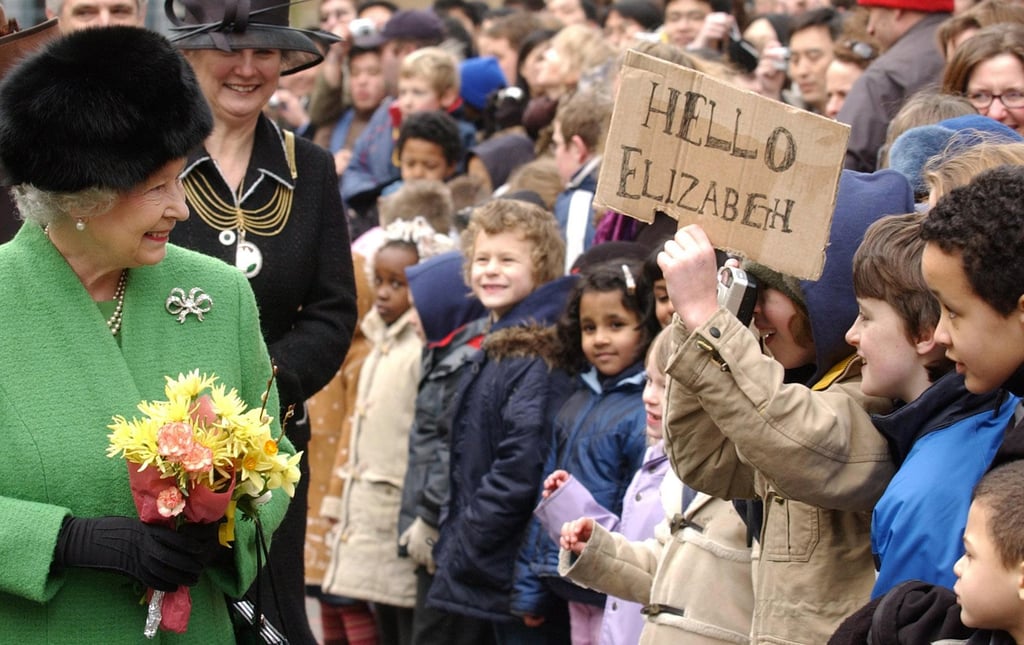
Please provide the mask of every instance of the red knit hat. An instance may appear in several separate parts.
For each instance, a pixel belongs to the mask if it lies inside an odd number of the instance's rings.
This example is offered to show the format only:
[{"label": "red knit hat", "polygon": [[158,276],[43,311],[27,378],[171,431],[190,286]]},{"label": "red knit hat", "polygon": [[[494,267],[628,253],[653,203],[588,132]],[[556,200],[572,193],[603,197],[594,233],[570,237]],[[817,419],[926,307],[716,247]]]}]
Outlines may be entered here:
[{"label": "red knit hat", "polygon": [[858,0],[859,6],[874,7],[880,7],[925,12],[952,12],[954,8],[954,4],[953,0]]}]

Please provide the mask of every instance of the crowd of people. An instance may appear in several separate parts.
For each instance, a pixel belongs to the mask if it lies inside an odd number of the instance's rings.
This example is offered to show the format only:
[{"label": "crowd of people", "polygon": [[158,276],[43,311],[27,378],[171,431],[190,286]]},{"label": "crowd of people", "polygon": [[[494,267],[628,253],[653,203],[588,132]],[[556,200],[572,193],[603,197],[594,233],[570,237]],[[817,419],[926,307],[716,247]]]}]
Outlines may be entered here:
[{"label": "crowd of people", "polygon": [[[0,641],[138,643],[146,617],[145,589],[192,588],[192,619],[185,633],[158,632],[159,642],[275,642],[368,645],[631,645],[635,643],[1024,643],[1024,274],[1024,2],[1005,0],[508,0],[501,5],[451,0],[412,10],[385,0],[319,0],[319,23],[297,27],[300,6],[271,0],[166,0],[167,35],[141,28],[147,5],[138,0],[47,0],[48,23],[23,31],[0,17],[0,209],[0,299],[10,310],[0,323],[0,425],[11,447],[0,460]],[[649,224],[594,203],[625,52],[632,49],[850,127],[821,276],[810,281],[778,272],[771,257],[741,258],[720,251],[702,227],[658,213]],[[165,375],[216,370],[250,406],[269,410],[278,450],[295,455],[302,477],[290,500],[276,489],[259,509],[265,536],[241,519],[229,550],[212,522],[167,527],[140,521],[124,466],[105,457],[109,420],[161,395]],[[722,266],[749,275],[757,303],[746,320],[720,302]]]}]

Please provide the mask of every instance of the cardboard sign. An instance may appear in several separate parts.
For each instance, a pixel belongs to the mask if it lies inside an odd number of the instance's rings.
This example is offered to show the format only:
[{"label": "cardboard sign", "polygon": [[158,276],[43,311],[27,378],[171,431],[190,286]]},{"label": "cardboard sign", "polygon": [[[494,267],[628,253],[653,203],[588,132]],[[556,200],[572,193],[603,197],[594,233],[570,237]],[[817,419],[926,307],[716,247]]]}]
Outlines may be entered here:
[{"label": "cardboard sign", "polygon": [[714,245],[798,278],[816,279],[821,273],[850,127],[731,86],[697,72],[631,50],[626,57],[600,172],[595,203],[649,223],[659,210],[685,224],[696,223],[703,225]]}]

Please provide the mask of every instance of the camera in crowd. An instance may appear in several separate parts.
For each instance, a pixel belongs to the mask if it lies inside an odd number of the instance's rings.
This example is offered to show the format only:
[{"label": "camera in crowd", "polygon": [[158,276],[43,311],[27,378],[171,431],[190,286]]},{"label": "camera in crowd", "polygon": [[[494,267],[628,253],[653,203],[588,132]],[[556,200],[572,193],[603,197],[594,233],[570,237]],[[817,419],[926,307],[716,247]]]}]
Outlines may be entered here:
[{"label": "camera in crowd", "polygon": [[757,283],[754,277],[741,269],[729,266],[723,266],[719,271],[718,277],[717,294],[718,303],[735,315],[744,326],[749,326],[752,321],[757,300]]},{"label": "camera in crowd", "polygon": [[377,34],[377,29],[375,24],[372,20],[364,18],[352,19],[348,26],[349,31],[352,39],[373,37]]}]

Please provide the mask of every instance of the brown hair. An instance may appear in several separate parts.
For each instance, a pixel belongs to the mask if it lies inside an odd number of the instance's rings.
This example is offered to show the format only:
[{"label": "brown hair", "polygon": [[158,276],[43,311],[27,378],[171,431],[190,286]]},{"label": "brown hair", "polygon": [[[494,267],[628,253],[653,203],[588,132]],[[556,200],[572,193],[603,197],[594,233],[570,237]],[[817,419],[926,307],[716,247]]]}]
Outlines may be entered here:
[{"label": "brown hair", "polygon": [[[916,343],[924,334],[934,330],[940,318],[940,306],[924,280],[920,266],[925,243],[919,233],[924,214],[913,213],[883,217],[870,225],[853,258],[853,278],[855,295],[859,298],[872,298],[886,302],[895,310],[903,324],[904,335],[911,344]],[[931,381],[949,371],[953,364],[947,359],[943,358],[926,366]]]},{"label": "brown hair", "polygon": [[952,43],[962,34],[970,30],[980,30],[991,25],[1001,23],[1024,23],[1024,8],[1014,1],[1006,0],[984,0],[962,13],[950,17],[940,24],[936,33],[939,48],[944,58]]},{"label": "brown hair", "polygon": [[[482,35],[495,40],[503,39],[508,41],[511,49],[517,51],[528,35],[535,31],[542,28],[542,23],[534,13],[520,11],[496,19],[485,29]],[[510,84],[515,79],[509,79]]]},{"label": "brown hair", "polygon": [[925,89],[916,93],[909,98],[889,124],[886,135],[886,140],[879,153],[879,168],[888,167],[888,150],[898,137],[911,128],[935,124],[947,119],[973,114],[977,114],[977,110],[964,98],[958,95],[942,94],[933,89]]},{"label": "brown hair", "polygon": [[447,186],[439,181],[423,179],[405,182],[393,195],[382,198],[379,210],[380,225],[385,228],[397,219],[410,220],[421,215],[436,232],[447,234],[453,227],[454,208],[451,192]]},{"label": "brown hair", "polygon": [[508,193],[526,190],[534,192],[540,196],[548,210],[552,210],[558,196],[565,187],[560,177],[556,163],[551,156],[544,156],[522,165],[511,174],[508,181]]},{"label": "brown hair", "polygon": [[930,199],[934,202],[953,189],[967,184],[978,174],[988,169],[1003,165],[1024,165],[1024,143],[982,143],[951,155],[942,154],[931,159],[923,168],[923,175],[930,190]]},{"label": "brown hair", "polygon": [[946,66],[942,82],[942,91],[948,94],[961,95],[965,93],[974,69],[981,63],[1002,54],[1011,54],[1024,63],[1024,25],[1015,23],[994,24],[986,27],[964,42]]},{"label": "brown hair", "polygon": [[1016,569],[1024,560],[1024,461],[1013,461],[997,467],[986,474],[974,489],[972,500],[988,510],[988,522],[987,531],[993,542],[1002,563],[1006,568]]},{"label": "brown hair", "polygon": [[568,142],[573,136],[579,136],[590,152],[599,152],[603,146],[604,141],[610,122],[613,106],[611,100],[602,94],[593,92],[577,92],[570,95],[563,96],[559,103],[554,122],[559,125],[563,141]]},{"label": "brown hair", "polygon": [[839,61],[852,64],[864,70],[879,56],[882,48],[876,39],[867,32],[868,17],[869,13],[865,7],[857,6],[843,13],[841,33],[834,43],[834,58]]},{"label": "brown hair", "polygon": [[551,281],[562,275],[564,270],[565,244],[555,218],[548,212],[536,205],[513,199],[496,199],[480,206],[473,211],[468,225],[461,237],[461,245],[465,257],[464,278],[469,285],[475,245],[479,234],[496,235],[503,233],[517,233],[532,245],[530,252],[534,281],[537,286]]}]

